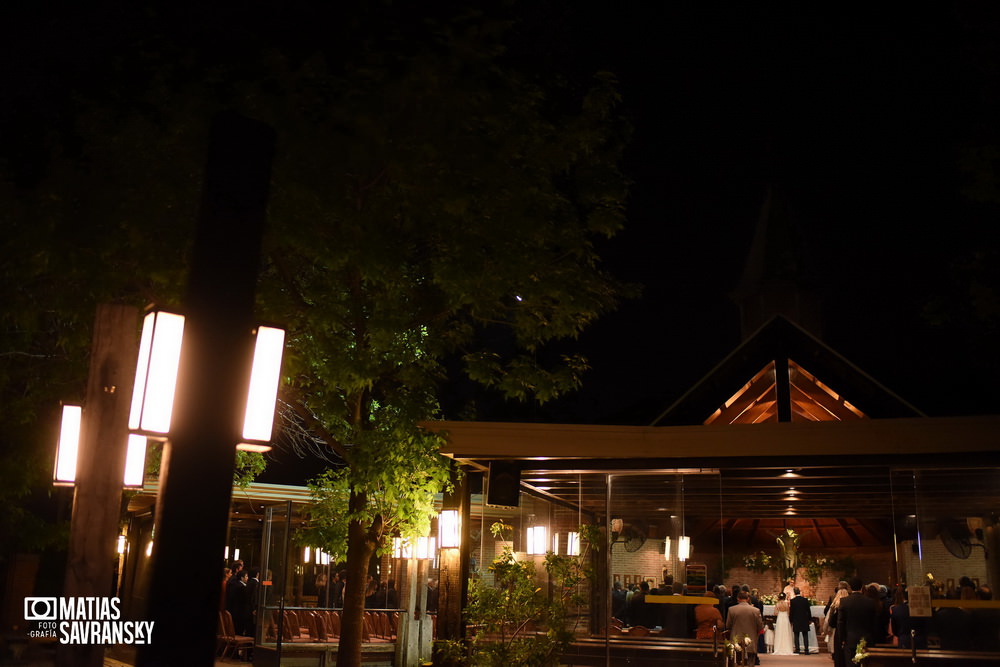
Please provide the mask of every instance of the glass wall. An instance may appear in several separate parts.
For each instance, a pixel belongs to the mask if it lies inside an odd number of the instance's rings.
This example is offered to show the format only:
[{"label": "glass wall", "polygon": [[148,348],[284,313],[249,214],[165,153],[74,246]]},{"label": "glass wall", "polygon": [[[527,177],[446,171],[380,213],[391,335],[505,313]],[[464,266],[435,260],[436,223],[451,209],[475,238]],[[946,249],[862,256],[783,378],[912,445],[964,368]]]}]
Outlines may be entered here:
[{"label": "glass wall", "polygon": [[[696,639],[695,607],[723,585],[731,595],[733,585],[754,590],[773,638],[778,595],[795,590],[812,602],[814,621],[810,649],[829,652],[824,622],[827,605],[841,582],[856,577],[871,585],[881,611],[875,632],[877,647],[909,649],[913,629],[919,650],[975,652],[1000,652],[1000,604],[993,595],[1000,572],[1000,506],[1000,467],[925,468],[874,466],[816,468],[751,468],[563,471],[523,470],[518,506],[490,506],[481,492],[471,494],[466,552],[472,591],[497,585],[494,564],[513,561],[531,568],[538,591],[549,599],[573,599],[566,609],[566,627],[581,645],[598,646],[612,662],[617,648],[643,645],[656,650],[712,644],[708,638]],[[334,571],[292,545],[298,510],[290,504],[268,508],[261,550],[267,577],[258,641],[273,646],[280,630],[274,614],[279,608],[336,611],[336,606],[321,600],[317,575]],[[422,641],[429,642],[435,631],[434,616],[439,559],[412,562],[388,556],[372,564],[375,579],[396,578],[416,594],[415,608],[431,611]],[[567,591],[547,570],[553,554],[574,559],[586,570],[586,578]],[[321,628],[304,632],[302,623],[284,631],[298,642],[320,638]],[[371,633],[371,645],[394,642],[395,631],[389,628]],[[523,631],[543,632],[543,622],[524,625]],[[337,642],[328,619],[326,643]],[[466,616],[471,633],[477,631],[477,620]],[[726,614],[726,601],[719,600],[720,617]],[[908,606],[903,592],[916,597]]]}]

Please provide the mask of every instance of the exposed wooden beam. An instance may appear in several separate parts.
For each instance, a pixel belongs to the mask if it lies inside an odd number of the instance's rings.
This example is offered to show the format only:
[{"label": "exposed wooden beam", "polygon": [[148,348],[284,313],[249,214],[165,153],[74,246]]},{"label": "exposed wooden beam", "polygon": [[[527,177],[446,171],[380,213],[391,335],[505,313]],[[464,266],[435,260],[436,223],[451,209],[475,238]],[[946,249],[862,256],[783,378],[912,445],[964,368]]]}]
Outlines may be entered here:
[{"label": "exposed wooden beam", "polygon": [[855,546],[860,547],[862,543],[861,540],[853,529],[849,527],[844,519],[838,518],[837,520],[838,524],[842,529],[854,543]]}]

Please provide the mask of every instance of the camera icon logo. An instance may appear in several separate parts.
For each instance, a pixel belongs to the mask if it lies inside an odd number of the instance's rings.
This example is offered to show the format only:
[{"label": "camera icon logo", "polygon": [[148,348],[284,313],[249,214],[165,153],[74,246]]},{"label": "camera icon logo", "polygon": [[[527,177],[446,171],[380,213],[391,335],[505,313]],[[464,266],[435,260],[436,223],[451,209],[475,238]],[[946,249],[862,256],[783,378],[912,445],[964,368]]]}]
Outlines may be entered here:
[{"label": "camera icon logo", "polygon": [[24,620],[29,621],[50,621],[57,620],[58,605],[56,597],[26,597],[24,600]]}]

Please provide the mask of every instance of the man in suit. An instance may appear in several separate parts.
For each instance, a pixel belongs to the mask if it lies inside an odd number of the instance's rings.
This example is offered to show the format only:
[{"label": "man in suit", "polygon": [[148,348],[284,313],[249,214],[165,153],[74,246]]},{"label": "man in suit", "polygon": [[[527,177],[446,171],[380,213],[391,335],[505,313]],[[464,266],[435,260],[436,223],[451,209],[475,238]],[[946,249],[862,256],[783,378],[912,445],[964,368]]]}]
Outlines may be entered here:
[{"label": "man in suit", "polygon": [[[793,632],[795,653],[809,654],[809,629],[812,622],[812,617],[811,608],[808,598],[801,596],[799,587],[793,588],[794,596],[790,602],[789,617]],[[800,650],[800,633],[803,639],[801,652]]]},{"label": "man in suit", "polygon": [[[657,605],[659,608],[660,624],[663,630],[660,636],[676,638],[689,638],[693,636],[693,605],[665,603]],[[673,592],[674,587],[666,584],[659,589],[658,594],[672,596],[680,594]]]},{"label": "man in suit", "polygon": [[[756,660],[757,642],[757,636],[764,627],[763,620],[758,610],[749,603],[749,592],[740,590],[737,594],[737,603],[730,608],[726,618],[726,628],[732,641],[738,641],[747,653],[750,662]],[[744,637],[749,638],[749,642],[744,641]]]},{"label": "man in suit", "polygon": [[836,640],[844,657],[844,664],[851,664],[856,653],[857,646],[861,639],[865,639],[868,646],[875,644],[875,635],[878,615],[877,602],[873,599],[861,593],[863,583],[859,577],[853,577],[849,583],[851,591],[849,595],[841,600],[838,613],[837,622]]}]

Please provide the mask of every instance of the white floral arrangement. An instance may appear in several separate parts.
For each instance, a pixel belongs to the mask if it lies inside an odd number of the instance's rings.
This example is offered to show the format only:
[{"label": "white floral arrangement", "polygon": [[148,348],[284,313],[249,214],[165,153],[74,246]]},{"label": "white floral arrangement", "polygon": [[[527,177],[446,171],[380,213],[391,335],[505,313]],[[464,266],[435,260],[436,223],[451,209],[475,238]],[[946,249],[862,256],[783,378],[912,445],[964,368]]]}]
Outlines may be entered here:
[{"label": "white floral arrangement", "polygon": [[863,637],[859,642],[856,648],[856,652],[852,660],[853,663],[860,665],[871,655],[867,650],[867,645],[866,641]]}]

